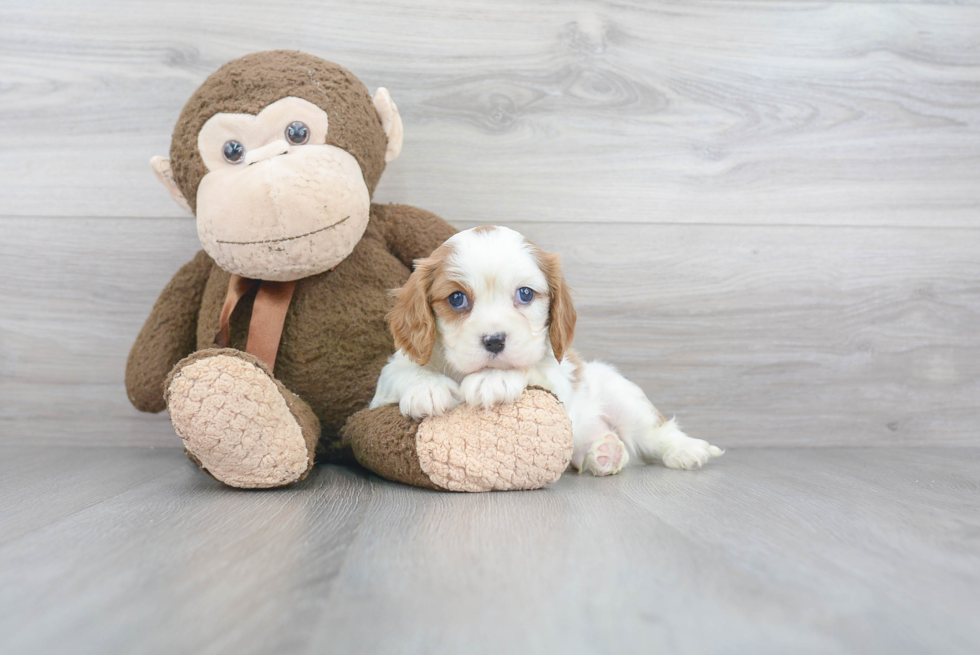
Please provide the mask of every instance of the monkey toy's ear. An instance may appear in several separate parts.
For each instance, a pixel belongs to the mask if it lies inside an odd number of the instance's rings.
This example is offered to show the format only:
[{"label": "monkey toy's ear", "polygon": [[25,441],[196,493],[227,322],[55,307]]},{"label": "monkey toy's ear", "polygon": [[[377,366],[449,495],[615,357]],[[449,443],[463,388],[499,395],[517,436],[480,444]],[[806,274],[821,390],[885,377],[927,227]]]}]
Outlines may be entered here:
[{"label": "monkey toy's ear", "polygon": [[150,165],[158,179],[178,205],[193,216],[194,213],[175,182],[169,159],[159,156],[153,156],[150,161]]},{"label": "monkey toy's ear", "polygon": [[395,160],[399,155],[402,147],[403,137],[403,126],[398,110],[387,89],[380,86],[373,98],[373,103],[379,117],[388,140],[385,156],[385,163],[389,163]]}]

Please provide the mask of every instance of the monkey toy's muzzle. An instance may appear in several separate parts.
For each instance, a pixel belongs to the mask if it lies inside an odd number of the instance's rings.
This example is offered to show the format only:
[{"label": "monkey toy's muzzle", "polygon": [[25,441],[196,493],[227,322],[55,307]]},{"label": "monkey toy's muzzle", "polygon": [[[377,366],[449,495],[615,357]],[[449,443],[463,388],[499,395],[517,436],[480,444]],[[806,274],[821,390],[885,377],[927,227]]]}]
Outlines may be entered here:
[{"label": "monkey toy's muzzle", "polygon": [[356,159],[344,150],[331,145],[309,145],[292,149],[284,142],[275,142],[249,153],[242,165],[211,171],[203,178],[198,189],[198,231],[204,248],[221,268],[244,277],[278,281],[294,280],[330,270],[348,256],[366,229],[370,208],[370,195]]}]

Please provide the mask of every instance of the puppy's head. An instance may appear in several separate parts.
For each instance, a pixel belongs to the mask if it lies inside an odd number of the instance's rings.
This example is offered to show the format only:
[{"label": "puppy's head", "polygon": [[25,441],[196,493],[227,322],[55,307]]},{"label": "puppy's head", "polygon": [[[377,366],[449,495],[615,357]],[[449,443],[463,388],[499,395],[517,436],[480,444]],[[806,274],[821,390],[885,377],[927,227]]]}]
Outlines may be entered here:
[{"label": "puppy's head", "polygon": [[546,253],[513,230],[501,227],[480,227],[455,234],[427,258],[416,262],[416,267],[405,286],[398,290],[396,306],[388,316],[396,346],[420,366],[429,362],[436,343],[440,342],[446,363],[464,375],[486,368],[525,368],[538,362],[547,354],[549,346],[559,362],[573,339],[576,314],[561,269],[559,255]]}]

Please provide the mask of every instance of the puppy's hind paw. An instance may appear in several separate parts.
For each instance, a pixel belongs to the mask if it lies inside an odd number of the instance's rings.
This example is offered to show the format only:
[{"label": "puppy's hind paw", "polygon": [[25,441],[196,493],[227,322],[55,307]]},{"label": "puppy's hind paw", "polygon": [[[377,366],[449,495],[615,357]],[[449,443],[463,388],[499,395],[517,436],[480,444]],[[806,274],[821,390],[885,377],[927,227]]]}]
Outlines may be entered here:
[{"label": "puppy's hind paw", "polygon": [[700,439],[688,438],[684,441],[667,447],[662,454],[662,463],[669,468],[688,470],[700,469],[713,457],[720,457],[725,451]]},{"label": "puppy's hind paw", "polygon": [[629,460],[629,455],[623,442],[613,432],[608,432],[591,444],[581,467],[581,472],[590,471],[596,476],[605,476],[619,473]]}]

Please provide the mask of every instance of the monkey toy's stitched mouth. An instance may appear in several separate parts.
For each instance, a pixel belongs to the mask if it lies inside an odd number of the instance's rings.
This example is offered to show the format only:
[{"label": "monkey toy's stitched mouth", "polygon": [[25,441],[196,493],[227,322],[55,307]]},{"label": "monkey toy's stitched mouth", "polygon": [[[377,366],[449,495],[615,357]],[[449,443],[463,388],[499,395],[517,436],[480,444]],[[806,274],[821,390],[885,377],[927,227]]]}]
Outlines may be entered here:
[{"label": "monkey toy's stitched mouth", "polygon": [[238,245],[252,245],[278,243],[300,239],[317,234],[340,225],[351,217],[347,216],[333,224],[302,234],[284,238],[250,241],[230,241],[218,240],[215,242],[219,244]]}]

